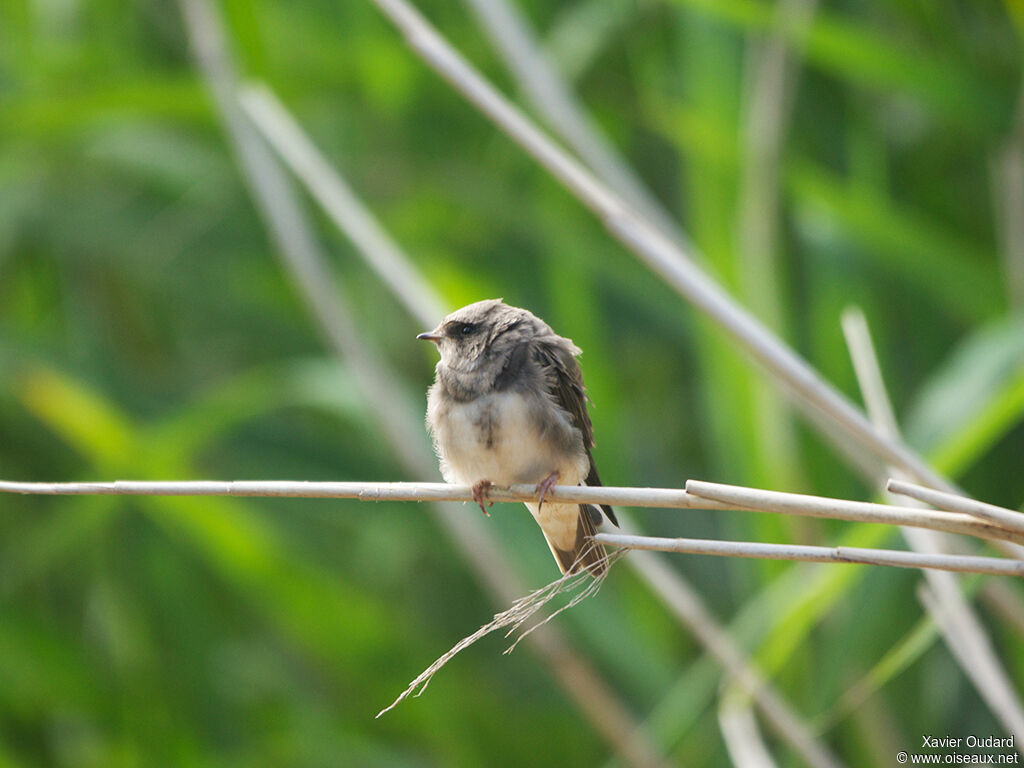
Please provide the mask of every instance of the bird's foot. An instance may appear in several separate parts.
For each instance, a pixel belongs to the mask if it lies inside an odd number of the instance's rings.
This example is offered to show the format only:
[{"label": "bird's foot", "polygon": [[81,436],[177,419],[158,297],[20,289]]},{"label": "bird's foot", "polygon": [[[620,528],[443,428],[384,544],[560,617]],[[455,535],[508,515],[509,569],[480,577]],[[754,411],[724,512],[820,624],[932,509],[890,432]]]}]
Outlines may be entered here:
[{"label": "bird's foot", "polygon": [[539,483],[537,484],[536,489],[539,494],[538,511],[542,508],[546,494],[556,485],[560,474],[557,471],[552,473]]},{"label": "bird's foot", "polygon": [[491,481],[485,479],[478,482],[472,486],[472,493],[474,501],[479,505],[485,516],[489,516],[487,506],[493,506],[493,502],[489,500],[488,496],[490,487],[493,485]]}]

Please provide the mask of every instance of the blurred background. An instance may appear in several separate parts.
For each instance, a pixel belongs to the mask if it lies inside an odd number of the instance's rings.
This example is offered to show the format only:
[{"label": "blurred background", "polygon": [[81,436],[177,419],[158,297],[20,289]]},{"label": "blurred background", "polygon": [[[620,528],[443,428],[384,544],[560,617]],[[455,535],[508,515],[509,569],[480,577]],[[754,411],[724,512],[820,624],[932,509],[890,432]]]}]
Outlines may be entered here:
[{"label": "blurred background", "polygon": [[[1024,496],[1024,130],[1020,115],[1022,6],[1014,2],[839,2],[736,0],[508,0],[600,135],[699,251],[708,271],[835,385],[860,403],[839,317],[852,304],[865,311],[895,410],[909,444],[974,497],[1018,509]],[[349,308],[355,337],[393,388],[385,403],[367,396],[358,359],[333,354],[285,263],[194,58],[180,4],[145,0],[0,0],[0,478],[13,480],[148,479],[440,480],[416,476],[381,430],[381,408],[415,426],[408,451],[425,455],[422,414],[437,352],[413,337],[429,327],[398,301],[299,185],[294,192],[334,276],[326,288]],[[504,657],[505,639],[491,636],[451,661],[423,696],[373,719],[435,657],[506,607],[425,505],[311,500],[3,496],[0,500],[0,766],[422,766],[640,764],[585,713],[528,644]],[[532,310],[581,347],[603,481],[611,485],[680,487],[691,478],[871,501],[880,490],[783,404],[771,382],[718,329],[610,237],[592,215],[419,60],[369,0],[225,0],[212,6],[241,77],[266,82],[421,272],[446,310],[492,296]],[[1007,735],[936,632],[917,596],[920,573],[895,569],[756,562],[673,555],[663,561],[690,584],[806,727],[846,765],[889,765],[898,749],[917,750],[923,735]],[[667,764],[718,766],[732,758],[720,722],[727,678],[641,577],[620,563],[599,593],[553,622]],[[898,532],[873,526],[739,513],[636,510],[637,528],[653,535],[902,547]],[[494,3],[422,0],[418,7],[490,79],[542,121],[548,119],[480,15]],[[526,590],[558,575],[538,529],[521,505],[496,505],[489,520],[468,504],[451,513],[490,535]],[[1013,686],[1024,684],[1019,582],[969,577],[962,582]],[[763,740],[779,765],[805,765],[793,746],[762,723]]]}]

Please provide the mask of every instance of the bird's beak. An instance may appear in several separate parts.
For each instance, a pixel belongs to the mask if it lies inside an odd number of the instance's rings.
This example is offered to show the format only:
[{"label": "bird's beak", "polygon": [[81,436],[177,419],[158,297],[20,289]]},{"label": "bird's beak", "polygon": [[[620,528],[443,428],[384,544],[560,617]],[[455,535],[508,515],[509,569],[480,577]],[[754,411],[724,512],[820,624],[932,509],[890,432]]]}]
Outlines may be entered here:
[{"label": "bird's beak", "polygon": [[425,340],[437,343],[443,338],[442,334],[434,331],[419,334],[416,338],[420,340]]}]

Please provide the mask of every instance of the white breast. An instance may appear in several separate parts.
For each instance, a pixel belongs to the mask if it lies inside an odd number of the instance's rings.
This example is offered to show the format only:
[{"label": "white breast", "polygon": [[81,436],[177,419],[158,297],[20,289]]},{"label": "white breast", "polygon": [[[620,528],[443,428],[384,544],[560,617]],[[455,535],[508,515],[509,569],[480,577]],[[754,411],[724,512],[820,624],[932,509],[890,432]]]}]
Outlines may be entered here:
[{"label": "white breast", "polygon": [[[484,396],[470,402],[448,405],[432,419],[435,429],[435,438],[442,461],[442,472],[449,482],[473,484],[481,480],[488,480],[497,485],[540,482],[553,472],[559,472],[559,484],[576,485],[585,477],[589,464],[581,442],[578,451],[565,450],[564,443],[553,436],[572,428],[565,415],[553,407],[541,411],[541,405],[517,393],[501,392]],[[541,430],[537,423],[544,418],[559,419],[558,429]]]}]

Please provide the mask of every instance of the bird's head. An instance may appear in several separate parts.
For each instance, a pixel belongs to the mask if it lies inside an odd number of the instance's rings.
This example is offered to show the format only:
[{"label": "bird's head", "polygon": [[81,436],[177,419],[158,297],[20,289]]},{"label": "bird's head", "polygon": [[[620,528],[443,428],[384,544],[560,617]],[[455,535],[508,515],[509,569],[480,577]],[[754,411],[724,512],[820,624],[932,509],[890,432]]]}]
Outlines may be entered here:
[{"label": "bird's head", "polygon": [[431,341],[437,345],[441,355],[441,364],[456,371],[467,371],[501,366],[516,344],[545,330],[550,334],[550,329],[541,321],[526,310],[506,305],[499,298],[474,303],[461,308],[447,316],[434,330],[417,335],[418,339]]}]

